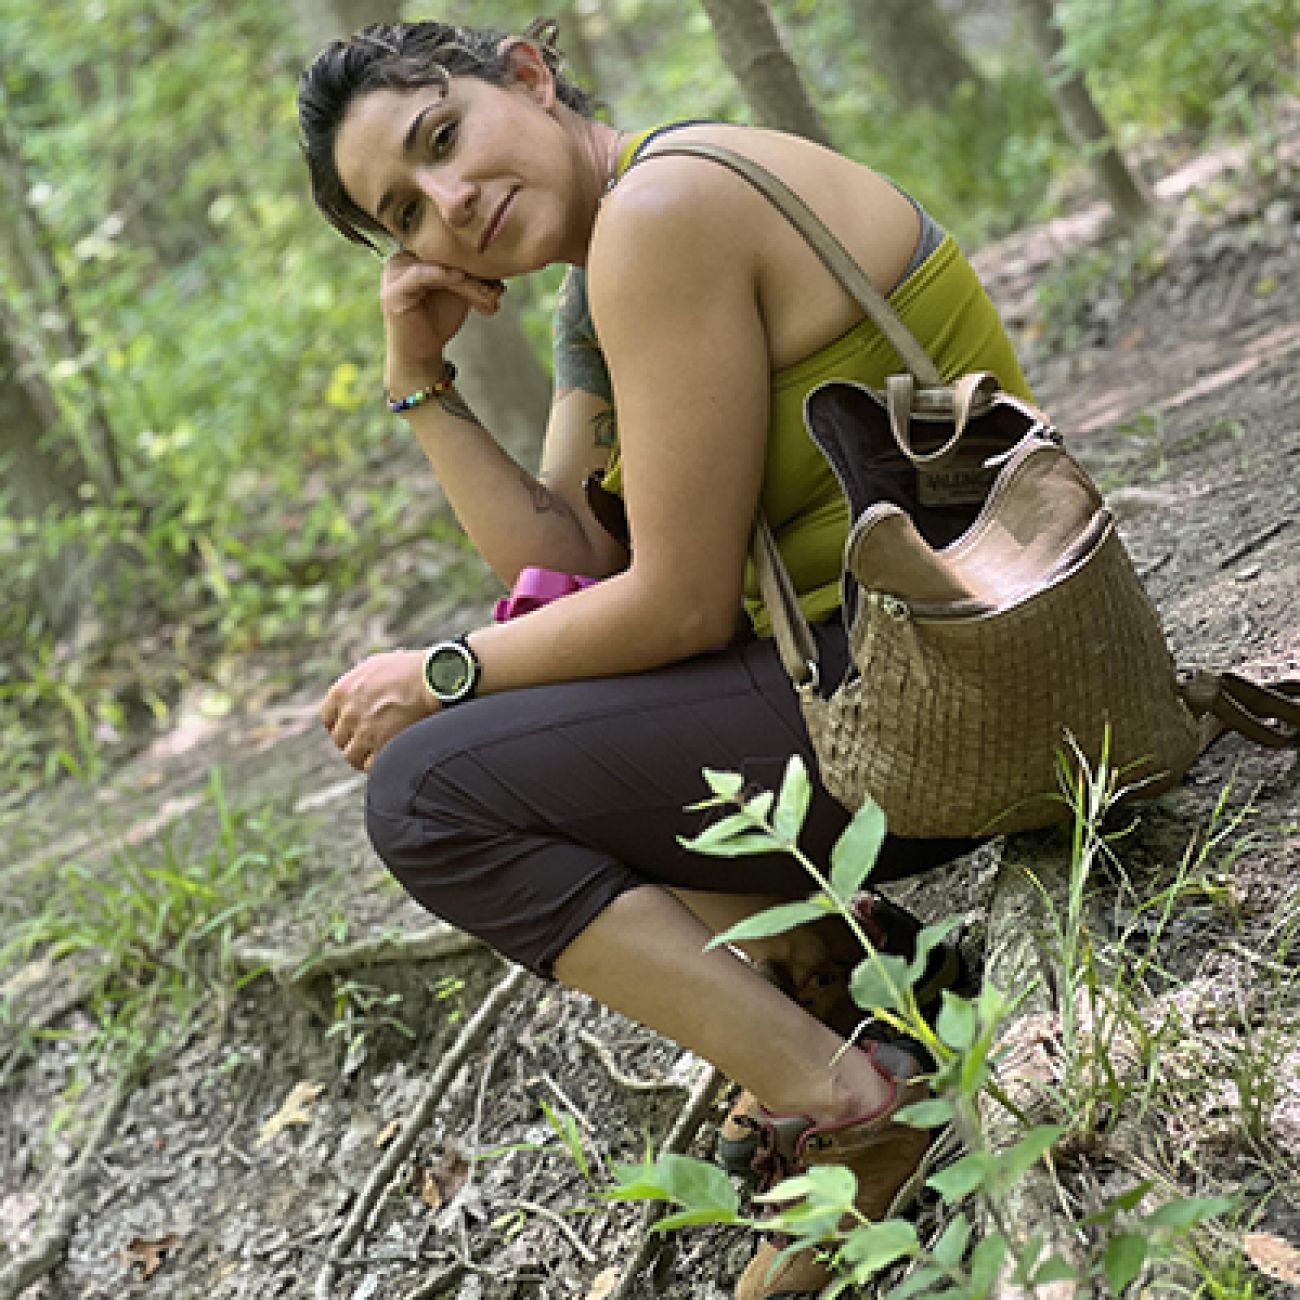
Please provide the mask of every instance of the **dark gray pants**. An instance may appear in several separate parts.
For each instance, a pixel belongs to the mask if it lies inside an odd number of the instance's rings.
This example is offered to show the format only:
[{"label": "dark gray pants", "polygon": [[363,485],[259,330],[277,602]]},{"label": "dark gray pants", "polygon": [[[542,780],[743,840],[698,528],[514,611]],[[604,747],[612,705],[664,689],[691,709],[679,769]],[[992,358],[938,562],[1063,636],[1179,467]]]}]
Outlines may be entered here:
[{"label": "dark gray pants", "polygon": [[[473,700],[416,724],[390,742],[372,768],[367,801],[368,829],[377,853],[417,903],[539,974],[549,976],[555,957],[620,893],[646,884],[800,899],[814,884],[793,858],[779,853],[730,859],[703,856],[680,847],[678,836],[695,836],[717,812],[686,812],[685,806],[710,796],[701,769],[740,771],[753,789],[777,789],[790,754],[800,753],[812,772],[817,768],[795,697],[772,642],[748,639],[727,649],[644,674],[532,688]],[[920,872],[969,850],[973,842],[902,840],[889,838],[874,883]],[[845,810],[817,785],[800,846],[821,865],[849,819]],[[837,681],[847,660],[844,631],[837,621],[817,627],[825,680]]]}]

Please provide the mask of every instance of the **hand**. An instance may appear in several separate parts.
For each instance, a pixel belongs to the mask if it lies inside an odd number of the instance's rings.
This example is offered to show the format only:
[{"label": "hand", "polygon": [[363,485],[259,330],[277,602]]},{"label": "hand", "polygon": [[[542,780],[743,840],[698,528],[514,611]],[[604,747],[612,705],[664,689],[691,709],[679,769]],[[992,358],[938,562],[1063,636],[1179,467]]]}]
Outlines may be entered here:
[{"label": "hand", "polygon": [[439,710],[424,681],[423,669],[424,651],[397,650],[370,656],[337,680],[327,694],[320,710],[320,719],[348,762],[356,769],[368,771],[379,752],[400,731]]},{"label": "hand", "polygon": [[385,265],[380,293],[388,344],[387,378],[390,387],[399,382],[426,382],[441,363],[444,348],[463,325],[471,306],[488,316],[498,311],[505,286],[501,281],[485,281],[455,269],[419,261],[412,253],[395,254]]}]

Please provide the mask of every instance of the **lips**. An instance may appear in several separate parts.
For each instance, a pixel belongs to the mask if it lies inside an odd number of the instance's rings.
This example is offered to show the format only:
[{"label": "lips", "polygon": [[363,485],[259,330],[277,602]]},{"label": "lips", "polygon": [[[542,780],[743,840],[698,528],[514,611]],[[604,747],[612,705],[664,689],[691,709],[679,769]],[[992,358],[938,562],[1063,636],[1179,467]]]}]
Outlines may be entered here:
[{"label": "lips", "polygon": [[483,232],[479,245],[479,252],[483,253],[496,236],[505,221],[517,191],[517,187],[509,190],[496,208]]}]

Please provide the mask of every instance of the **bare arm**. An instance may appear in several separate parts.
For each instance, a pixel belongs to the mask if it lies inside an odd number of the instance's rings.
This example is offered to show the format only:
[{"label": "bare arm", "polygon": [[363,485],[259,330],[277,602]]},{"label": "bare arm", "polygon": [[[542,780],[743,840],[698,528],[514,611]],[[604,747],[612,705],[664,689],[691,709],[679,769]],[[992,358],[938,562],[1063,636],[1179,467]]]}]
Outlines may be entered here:
[{"label": "bare arm", "polygon": [[[438,400],[424,403],[404,413],[458,519],[475,546],[505,585],[512,585],[522,567],[533,564],[601,578],[621,567],[626,557],[589,514],[581,488],[588,472],[604,463],[609,449],[600,445],[598,433],[610,423],[610,402],[598,394],[580,391],[558,394],[548,423],[542,472],[535,477],[505,451],[454,389]],[[389,337],[388,389],[403,394],[425,386],[442,372],[440,329],[422,338],[420,316],[428,316],[432,296],[449,297],[443,280],[461,273],[428,266],[403,253],[386,267],[383,298]],[[482,293],[471,283],[465,289],[484,298],[466,297],[482,310],[495,311],[499,292]]]},{"label": "bare arm", "polygon": [[[552,682],[642,672],[719,646],[735,631],[746,549],[763,469],[771,367],[758,293],[758,245],[749,198],[727,174],[667,160],[657,165],[656,184],[622,186],[607,209],[589,264],[592,301],[618,410],[632,548],[630,564],[605,580],[516,620],[475,630],[469,639],[482,664],[481,693]],[[421,682],[422,651],[398,651],[368,659],[337,682],[323,705],[322,718],[350,762],[365,768],[396,731],[438,708]],[[545,478],[569,482],[592,457],[592,422],[604,409],[594,394],[579,392],[563,395],[556,408],[571,417],[548,442]]]},{"label": "bare arm", "polygon": [[743,571],[766,445],[771,362],[758,299],[758,253],[748,244],[754,207],[737,181],[686,161],[664,160],[653,185],[620,187],[604,218],[589,267],[592,305],[610,370],[618,412],[632,550],[630,567],[607,581],[529,616],[523,623],[481,629],[470,637],[484,664],[482,689],[490,692],[543,681],[638,672],[687,657],[725,643],[735,628]]}]

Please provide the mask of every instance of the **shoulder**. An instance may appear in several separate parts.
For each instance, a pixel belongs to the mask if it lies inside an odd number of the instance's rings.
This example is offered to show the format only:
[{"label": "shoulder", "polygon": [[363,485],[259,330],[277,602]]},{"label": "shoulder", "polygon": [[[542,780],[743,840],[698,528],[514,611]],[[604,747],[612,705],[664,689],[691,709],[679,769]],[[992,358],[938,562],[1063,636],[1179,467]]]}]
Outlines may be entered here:
[{"label": "shoulder", "polygon": [[[679,137],[675,134],[661,142],[653,142],[645,155],[627,171],[605,200],[594,231],[587,268],[587,287],[598,322],[602,310],[621,298],[669,288],[675,293],[688,286],[753,275],[767,217],[763,199],[728,169],[705,158],[659,153]],[[693,128],[680,134],[695,139],[704,128]]]}]

